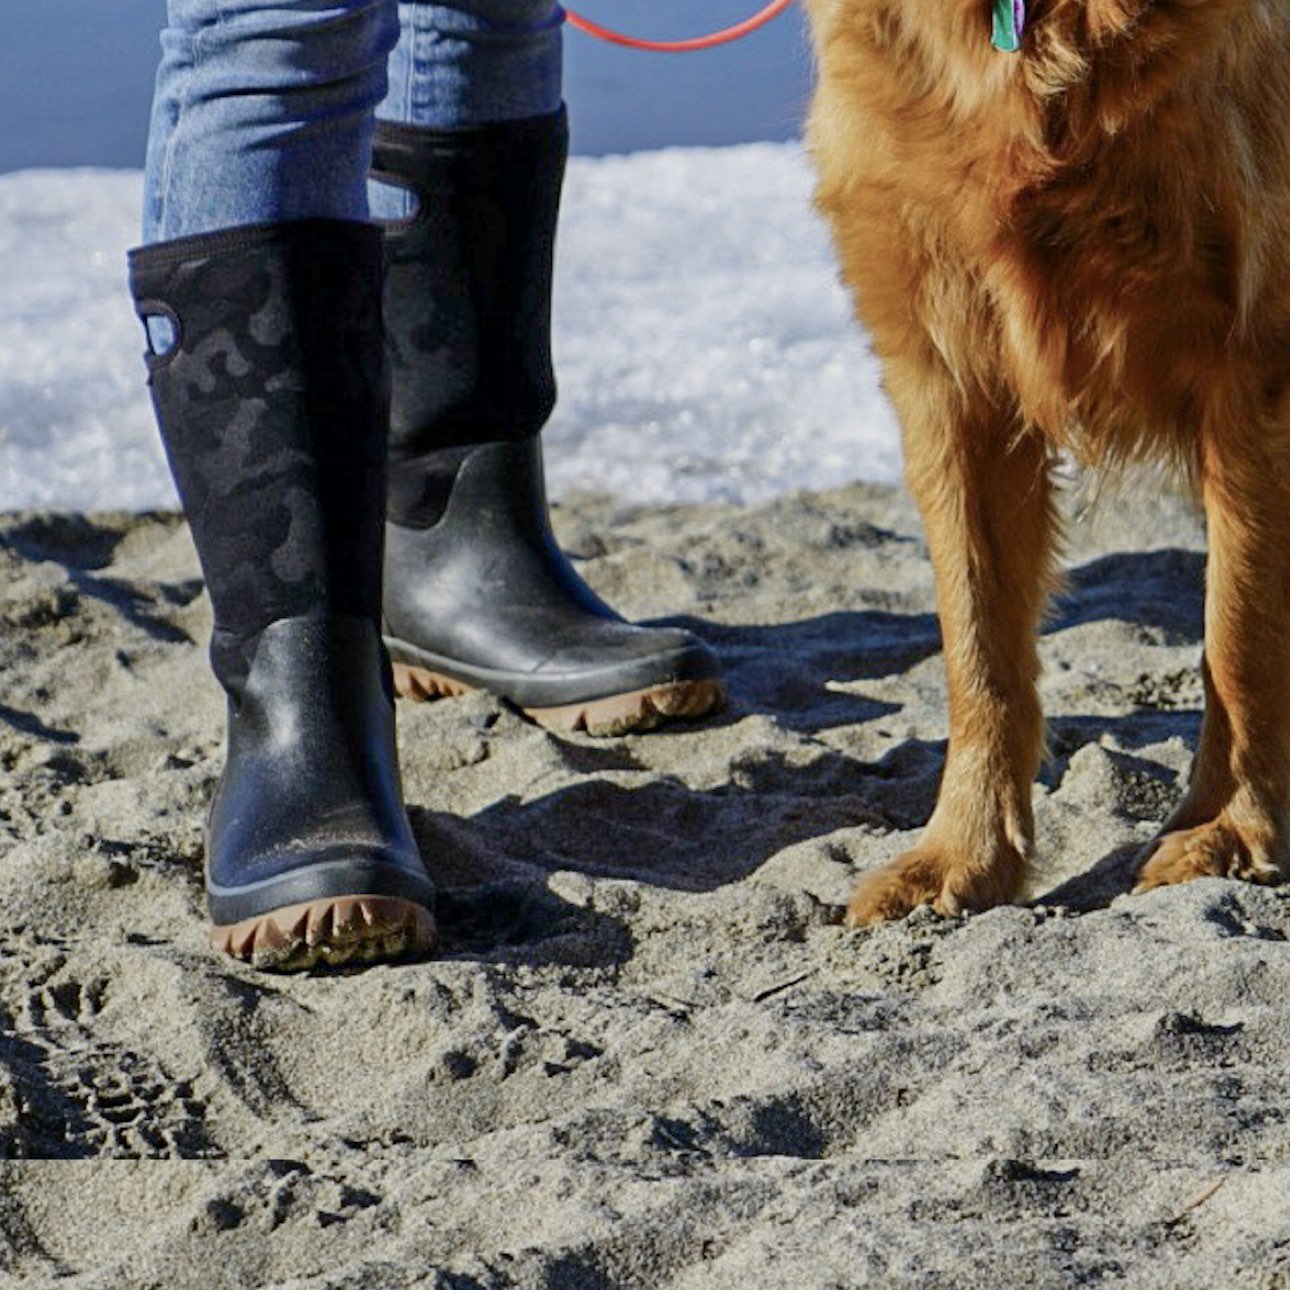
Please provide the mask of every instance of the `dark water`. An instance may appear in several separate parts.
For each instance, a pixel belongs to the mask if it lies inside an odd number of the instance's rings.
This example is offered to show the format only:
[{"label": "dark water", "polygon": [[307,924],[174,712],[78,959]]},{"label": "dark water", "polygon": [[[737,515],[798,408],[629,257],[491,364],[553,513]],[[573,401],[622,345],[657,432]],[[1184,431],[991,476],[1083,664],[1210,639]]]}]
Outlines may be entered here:
[{"label": "dark water", "polygon": [[[35,166],[96,165],[137,168],[142,162],[149,99],[165,0],[0,0],[0,172]],[[566,96],[570,106],[575,152],[598,154],[681,144],[721,144],[798,135],[810,76],[802,13],[795,8],[750,38],[713,52],[675,56],[644,54],[608,46],[570,30],[566,38]],[[582,0],[581,10],[594,20],[660,38],[690,35],[727,24],[749,14],[762,0]]]}]

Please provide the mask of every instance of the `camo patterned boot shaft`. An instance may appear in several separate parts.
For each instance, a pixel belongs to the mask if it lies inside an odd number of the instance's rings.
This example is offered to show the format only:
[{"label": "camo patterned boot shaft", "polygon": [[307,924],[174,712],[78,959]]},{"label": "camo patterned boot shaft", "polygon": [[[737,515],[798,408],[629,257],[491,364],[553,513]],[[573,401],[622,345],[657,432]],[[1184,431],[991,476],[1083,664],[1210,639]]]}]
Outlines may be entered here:
[{"label": "camo patterned boot shaft", "polygon": [[388,396],[381,317],[381,237],[372,225],[324,219],[234,229],[147,246],[130,256],[131,288],[142,320],[166,319],[172,343],[148,355],[149,383],[169,461],[187,514],[214,611],[211,663],[228,696],[228,757],[208,821],[206,881],[216,947],[269,968],[290,969],[425,949],[433,940],[432,895],[401,801],[388,666],[378,632]]},{"label": "camo patterned boot shaft", "polygon": [[423,529],[438,521],[446,505],[454,464],[461,456],[443,450],[499,441],[524,441],[539,433],[554,407],[556,392],[550,345],[552,259],[568,136],[563,112],[554,117],[443,132],[379,121],[373,175],[413,191],[415,211],[406,221],[386,224],[388,273],[383,304],[392,378],[389,519]]},{"label": "camo patterned boot shaft", "polygon": [[265,625],[278,619],[326,611],[375,619],[379,613],[379,569],[385,449],[375,428],[387,414],[379,303],[370,286],[381,274],[376,231],[358,223],[321,220],[237,229],[150,246],[132,256],[132,285],[140,312],[172,318],[177,341],[166,353],[148,355],[152,394],[170,463],[204,569],[215,617],[211,662],[224,685],[237,689],[246,673],[248,645]]},{"label": "camo patterned boot shaft", "polygon": [[594,594],[560,551],[550,527],[538,435],[556,399],[550,347],[552,270],[557,215],[567,148],[567,125],[562,113],[445,132],[378,120],[372,179],[410,194],[412,215],[387,224],[386,321],[393,372],[384,618],[397,689],[408,697],[431,697],[477,687],[493,691],[550,728],[616,735],[712,711],[725,700],[717,662],[706,645],[687,630],[630,625]]}]

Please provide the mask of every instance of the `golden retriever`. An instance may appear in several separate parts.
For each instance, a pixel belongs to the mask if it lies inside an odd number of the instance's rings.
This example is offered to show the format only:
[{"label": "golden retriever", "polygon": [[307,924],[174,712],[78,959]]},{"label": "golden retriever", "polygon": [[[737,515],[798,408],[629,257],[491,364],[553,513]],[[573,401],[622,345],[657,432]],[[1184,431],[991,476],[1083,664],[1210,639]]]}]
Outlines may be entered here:
[{"label": "golden retriever", "polygon": [[1290,0],[1032,0],[1015,54],[991,47],[991,0],[807,0],[820,76],[808,134],[819,173],[818,197],[902,424],[908,479],[924,518],[935,573],[949,689],[949,750],[938,802],[918,846],[859,882],[848,912],[853,925],[895,918],[926,902],[945,913],[989,907],[1019,894],[1032,844],[1031,786],[1043,750],[1036,635],[1051,584],[1057,529],[1049,471],[1058,450],[1103,467],[1161,456],[1188,472],[1204,503],[1208,526],[1203,726],[1186,797],[1142,860],[1139,890],[1213,874],[1271,883],[1290,876]]}]

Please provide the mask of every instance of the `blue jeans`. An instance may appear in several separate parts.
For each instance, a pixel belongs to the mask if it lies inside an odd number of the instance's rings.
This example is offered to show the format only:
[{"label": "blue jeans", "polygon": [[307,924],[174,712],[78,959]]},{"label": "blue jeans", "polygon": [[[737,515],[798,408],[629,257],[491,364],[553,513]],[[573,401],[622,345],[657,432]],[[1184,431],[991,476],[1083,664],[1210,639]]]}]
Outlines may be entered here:
[{"label": "blue jeans", "polygon": [[447,0],[437,3],[385,0],[170,0],[152,115],[145,176],[144,242],[153,242],[240,225],[320,217],[357,220],[405,214],[405,194],[374,186],[370,206],[367,179],[375,117],[439,129],[455,129],[551,114],[561,107],[561,10],[556,0]]}]

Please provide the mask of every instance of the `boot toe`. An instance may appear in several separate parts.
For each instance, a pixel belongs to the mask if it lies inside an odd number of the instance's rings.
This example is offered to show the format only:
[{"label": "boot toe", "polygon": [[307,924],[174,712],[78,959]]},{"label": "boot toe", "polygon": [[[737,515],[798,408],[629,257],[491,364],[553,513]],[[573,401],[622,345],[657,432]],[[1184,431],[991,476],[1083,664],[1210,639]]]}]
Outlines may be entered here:
[{"label": "boot toe", "polygon": [[607,736],[646,731],[677,719],[698,719],[724,707],[725,693],[716,656],[705,642],[683,629],[636,627],[620,623],[603,623],[595,634],[598,639],[569,645],[551,657],[539,672],[549,674],[548,694],[559,697],[544,702],[541,694],[521,705],[527,716],[551,730]]},{"label": "boot toe", "polygon": [[392,707],[382,688],[379,637],[370,621],[337,616],[278,620],[261,632],[239,700],[230,706],[228,757],[207,824],[206,887],[215,948],[261,967],[294,970],[320,964],[387,958],[433,946],[433,885],[425,870],[399,792]]},{"label": "boot toe", "polygon": [[576,633],[557,648],[527,659],[523,666],[486,665],[428,651],[402,641],[390,640],[395,688],[399,696],[419,700],[460,694],[475,688],[486,689],[513,704],[541,726],[563,732],[580,731],[595,735],[617,735],[648,730],[677,719],[697,719],[722,709],[726,698],[718,660],[709,646],[691,632],[675,628],[636,627],[618,620],[586,619]]},{"label": "boot toe", "polygon": [[606,620],[587,624],[578,637],[555,650],[536,670],[552,674],[593,676],[626,670],[646,682],[655,681],[717,678],[720,674],[719,664],[710,646],[692,633],[681,628],[643,626]]}]

